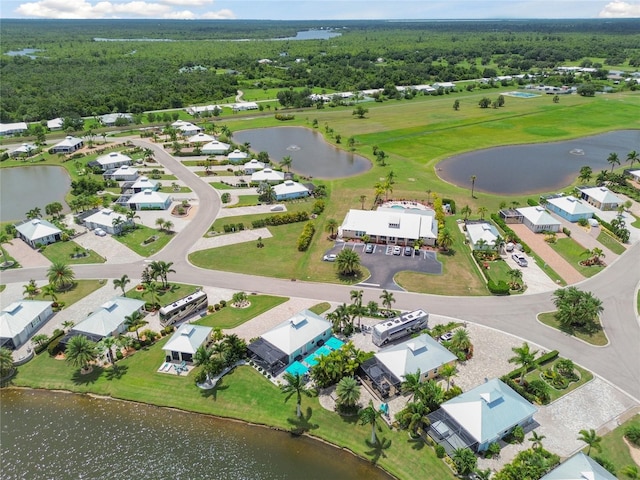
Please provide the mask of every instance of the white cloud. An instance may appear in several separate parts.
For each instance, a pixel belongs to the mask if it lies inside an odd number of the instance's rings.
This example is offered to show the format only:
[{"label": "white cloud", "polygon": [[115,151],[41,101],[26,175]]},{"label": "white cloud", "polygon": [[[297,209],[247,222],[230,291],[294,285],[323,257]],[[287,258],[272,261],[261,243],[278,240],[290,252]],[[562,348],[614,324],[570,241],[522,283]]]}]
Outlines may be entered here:
[{"label": "white cloud", "polygon": [[620,0],[615,0],[612,2],[608,3],[598,15],[601,18],[635,18],[640,17],[640,3],[630,3]]},{"label": "white cloud", "polygon": [[159,0],[159,3],[169,5],[185,7],[190,6],[202,6],[212,4],[214,0]]},{"label": "white cloud", "polygon": [[200,19],[235,19],[236,17],[233,11],[227,9],[223,9],[215,12],[210,11],[206,12],[198,17]]}]

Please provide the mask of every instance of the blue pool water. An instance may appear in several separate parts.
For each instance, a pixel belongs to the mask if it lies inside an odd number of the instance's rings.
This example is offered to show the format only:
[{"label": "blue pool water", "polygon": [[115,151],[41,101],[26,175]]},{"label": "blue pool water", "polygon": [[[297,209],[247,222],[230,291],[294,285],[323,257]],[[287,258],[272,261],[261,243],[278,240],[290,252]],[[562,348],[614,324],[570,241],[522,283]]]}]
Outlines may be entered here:
[{"label": "blue pool water", "polygon": [[304,363],[312,367],[318,363],[316,359],[322,356],[325,356],[331,353],[331,349],[330,349],[325,346],[321,346],[323,347],[318,348],[315,352],[309,355],[304,359]]},{"label": "blue pool water", "polygon": [[308,368],[304,365],[298,361],[294,361],[285,371],[293,375],[299,374],[297,375],[303,376],[308,373]]},{"label": "blue pool water", "polygon": [[539,96],[539,95],[531,93],[515,91],[513,92],[508,92],[507,95],[512,97],[523,98],[531,98]]},{"label": "blue pool water", "polygon": [[333,336],[332,335],[325,343],[326,346],[332,350],[337,350],[343,346],[344,342],[337,338]]},{"label": "blue pool water", "polygon": [[403,209],[403,210],[406,208],[400,205],[393,205],[389,208],[396,209]]}]

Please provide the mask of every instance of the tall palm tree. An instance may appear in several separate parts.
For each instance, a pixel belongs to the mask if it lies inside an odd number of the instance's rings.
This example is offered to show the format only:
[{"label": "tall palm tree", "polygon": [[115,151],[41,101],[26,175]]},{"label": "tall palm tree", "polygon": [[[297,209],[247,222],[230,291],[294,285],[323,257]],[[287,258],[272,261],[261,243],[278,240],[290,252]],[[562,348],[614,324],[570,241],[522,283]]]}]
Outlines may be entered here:
[{"label": "tall palm tree", "polygon": [[130,315],[125,317],[125,321],[124,325],[127,327],[128,331],[136,331],[136,337],[139,341],[139,329],[143,326],[147,324],[148,322],[144,320],[142,314],[137,310]]},{"label": "tall palm tree", "polygon": [[282,168],[286,167],[288,172],[290,172],[290,169],[292,164],[292,160],[291,156],[287,156],[283,157],[280,163],[280,165]]},{"label": "tall palm tree", "polygon": [[529,439],[532,443],[532,447],[534,450],[537,449],[542,449],[543,447],[542,440],[546,438],[544,435],[540,435],[535,431],[533,431],[531,436]]},{"label": "tall palm tree", "polygon": [[415,401],[416,398],[419,394],[422,385],[421,378],[421,372],[419,368],[415,373],[408,373],[404,376],[404,380],[401,384],[401,390],[403,394],[407,393],[411,394],[411,401]]},{"label": "tall palm tree", "polygon": [[4,377],[8,375],[13,371],[14,365],[12,353],[8,348],[2,347],[0,349],[0,377]]},{"label": "tall palm tree", "polygon": [[116,217],[112,219],[112,224],[114,231],[115,235],[120,235],[122,232],[122,226],[125,222],[125,220],[121,217]]},{"label": "tall palm tree", "polygon": [[343,377],[338,383],[336,387],[336,394],[338,399],[338,403],[345,406],[355,406],[358,402],[360,398],[360,387],[354,377],[350,376],[348,377]]},{"label": "tall palm tree", "polygon": [[452,377],[453,377],[458,373],[455,365],[453,364],[447,364],[442,366],[439,373],[442,378],[446,379],[447,383],[446,391],[449,391],[451,381]]},{"label": "tall palm tree", "polygon": [[379,297],[382,301],[382,305],[386,307],[387,310],[391,310],[392,304],[395,303],[395,299],[393,295],[394,294],[390,292],[385,289],[383,289],[382,293]]},{"label": "tall palm tree", "polygon": [[156,226],[158,226],[160,231],[164,230],[165,222],[166,221],[162,218],[157,218],[155,222]]},{"label": "tall palm tree", "polygon": [[616,165],[620,166],[620,160],[617,154],[618,153],[613,152],[611,153],[610,153],[607,159],[607,161],[611,166],[611,172],[613,172],[613,170]]},{"label": "tall palm tree", "polygon": [[448,228],[444,228],[440,230],[438,237],[438,244],[444,251],[448,251],[453,244],[454,240],[452,235]]},{"label": "tall palm tree", "polygon": [[639,162],[640,162],[640,155],[637,151],[633,150],[632,151],[628,153],[626,158],[627,162],[629,162],[631,168],[633,167],[634,163]]},{"label": "tall palm tree", "polygon": [[471,182],[471,194],[472,198],[476,198],[474,196],[474,192],[475,182],[477,178],[477,176],[476,175],[472,175],[470,178]]},{"label": "tall palm tree", "polygon": [[175,270],[172,269],[173,262],[168,262],[157,260],[159,261],[152,261],[150,264],[151,273],[154,278],[160,278],[162,283],[162,287],[166,289],[168,286],[168,282],[167,278],[169,273],[175,273]]},{"label": "tall palm tree", "polygon": [[457,328],[453,333],[451,341],[452,346],[457,349],[464,351],[468,351],[471,347],[471,342],[468,331],[463,328]]},{"label": "tall palm tree", "polygon": [[338,227],[339,225],[336,219],[330,218],[331,219],[327,219],[325,226],[325,231],[330,233],[331,238],[334,238],[334,233]]},{"label": "tall palm tree", "polygon": [[130,283],[131,281],[128,276],[128,275],[124,274],[120,279],[113,279],[113,281],[114,289],[121,288],[123,297],[124,296],[126,296],[126,291],[125,293],[126,285]]},{"label": "tall palm tree", "polygon": [[511,280],[511,286],[514,287],[518,286],[523,277],[523,273],[521,269],[513,268],[515,269],[510,269],[507,273]]},{"label": "tall palm tree", "polygon": [[128,210],[126,213],[126,217],[127,219],[132,221],[134,226],[135,226],[135,218],[140,219],[142,218],[138,215],[136,210]]},{"label": "tall palm tree", "polygon": [[476,468],[477,462],[477,458],[471,449],[464,447],[466,448],[457,448],[453,453],[452,459],[456,467],[456,469],[460,475],[466,475],[472,472]]},{"label": "tall palm tree", "polygon": [[590,452],[592,448],[595,448],[599,453],[602,449],[601,445],[602,437],[598,436],[594,429],[588,430],[584,429],[580,430],[578,440],[582,441],[588,445],[587,455],[590,456]]},{"label": "tall palm tree", "polygon": [[286,382],[280,386],[282,393],[286,395],[285,400],[285,404],[292,396],[296,395],[296,412],[297,418],[301,418],[301,407],[302,395],[309,397],[313,397],[313,391],[305,388],[305,383],[301,376],[297,373],[294,375],[286,371],[282,379]]},{"label": "tall palm tree", "polygon": [[487,207],[483,206],[480,206],[477,211],[481,218],[482,219],[484,219],[485,216],[488,211]]},{"label": "tall palm tree", "polygon": [[470,206],[468,205],[466,205],[461,208],[460,213],[463,214],[464,218],[464,220],[467,220],[472,212],[472,210]]},{"label": "tall palm tree", "polygon": [[56,288],[51,285],[47,285],[42,288],[42,293],[44,297],[49,296],[52,302],[56,302],[58,298],[56,294]]},{"label": "tall palm tree", "polygon": [[106,355],[107,359],[112,365],[116,362],[113,354],[112,349],[117,343],[116,338],[109,336],[110,337],[105,337],[98,342],[97,347],[98,351],[103,351]]},{"label": "tall palm tree", "polygon": [[367,195],[360,195],[361,207],[362,210],[364,210],[364,203],[367,197],[365,196]]},{"label": "tall palm tree", "polygon": [[521,347],[512,347],[512,350],[516,355],[508,360],[509,363],[513,363],[521,367],[521,373],[519,381],[520,384],[523,384],[525,375],[529,368],[535,364],[535,356],[538,351],[531,351],[528,343],[525,341]]},{"label": "tall palm tree", "polygon": [[368,406],[359,412],[359,418],[362,425],[371,424],[371,444],[375,444],[377,439],[376,434],[376,428],[378,419],[382,417],[382,413],[374,408],[373,402],[371,399]]},{"label": "tall palm tree", "polygon": [[66,360],[75,367],[85,369],[87,368],[88,364],[96,359],[98,354],[96,343],[90,340],[86,337],[82,335],[75,335],[68,342],[65,350]]},{"label": "tall palm tree", "polygon": [[66,289],[72,285],[75,278],[75,275],[72,269],[67,265],[62,262],[57,261],[52,263],[47,272],[47,276],[49,283],[53,285],[58,290]]},{"label": "tall palm tree", "polygon": [[7,261],[8,256],[4,248],[3,249],[3,244],[7,243],[11,245],[12,245],[10,238],[8,234],[4,232],[0,232],[0,254],[2,257],[2,263],[0,263],[0,265],[4,265]]}]

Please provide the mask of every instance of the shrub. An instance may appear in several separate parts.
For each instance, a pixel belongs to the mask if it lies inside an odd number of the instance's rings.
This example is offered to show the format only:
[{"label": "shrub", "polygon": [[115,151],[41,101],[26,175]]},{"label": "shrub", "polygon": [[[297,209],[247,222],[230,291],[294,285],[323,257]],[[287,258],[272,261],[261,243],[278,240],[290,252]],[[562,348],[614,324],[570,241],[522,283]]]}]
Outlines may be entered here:
[{"label": "shrub", "polygon": [[325,204],[324,200],[319,199],[314,202],[311,212],[316,215],[320,215],[324,210],[325,206]]},{"label": "shrub", "polygon": [[140,349],[142,345],[140,341],[136,340],[134,340],[132,344],[132,347],[136,350],[140,350]]},{"label": "shrub", "polygon": [[62,351],[62,346],[61,348],[60,342],[62,339],[63,334],[51,339],[47,347],[47,350],[50,356],[55,356]]},{"label": "shrub", "polygon": [[444,458],[446,454],[445,448],[441,445],[439,445],[439,444],[435,446],[435,451],[437,458]]},{"label": "shrub", "polygon": [[562,230],[564,234],[568,237],[571,237],[571,229],[570,231],[567,227],[563,227]]},{"label": "shrub", "polygon": [[634,425],[630,425],[632,426],[627,427],[624,434],[625,438],[630,442],[635,445],[640,447],[640,426]]},{"label": "shrub", "polygon": [[540,203],[535,200],[530,198],[527,199],[527,204],[530,206],[538,206],[539,204]]},{"label": "shrub", "polygon": [[116,358],[117,360],[121,360],[125,357],[124,356],[121,350],[117,349],[119,350],[116,350]]},{"label": "shrub", "polygon": [[577,222],[579,226],[586,227],[588,224],[588,220],[585,218],[580,218]]},{"label": "shrub", "polygon": [[497,295],[509,295],[510,288],[508,284],[503,280],[499,280],[496,284],[493,280],[489,280],[487,283],[488,288],[491,293]]},{"label": "shrub", "polygon": [[456,212],[456,205],[455,200],[448,198],[444,198],[443,197],[442,202],[444,205],[448,204],[450,209],[451,214],[455,214]]},{"label": "shrub", "polygon": [[[554,360],[557,356],[558,358],[559,353],[557,350],[553,350],[541,356],[536,360],[536,365],[542,365],[548,362]],[[520,370],[515,370],[517,376],[519,374]]]},{"label": "shrub", "polygon": [[299,237],[297,243],[297,247],[298,251],[306,251],[308,248],[315,232],[315,227],[312,222],[308,222],[304,227],[302,232]]},{"label": "shrub", "polygon": [[488,447],[485,453],[485,457],[488,458],[492,458],[499,455],[501,450],[499,443],[495,442],[492,442]]},{"label": "shrub", "polygon": [[195,375],[194,380],[196,384],[205,382],[207,378],[206,372],[203,370],[201,370]]},{"label": "shrub", "polygon": [[519,425],[512,430],[511,434],[514,440],[518,443],[523,443],[525,434],[523,428]]},{"label": "shrub", "polygon": [[230,193],[226,192],[221,195],[221,199],[222,203],[229,203],[231,199],[231,197]]}]

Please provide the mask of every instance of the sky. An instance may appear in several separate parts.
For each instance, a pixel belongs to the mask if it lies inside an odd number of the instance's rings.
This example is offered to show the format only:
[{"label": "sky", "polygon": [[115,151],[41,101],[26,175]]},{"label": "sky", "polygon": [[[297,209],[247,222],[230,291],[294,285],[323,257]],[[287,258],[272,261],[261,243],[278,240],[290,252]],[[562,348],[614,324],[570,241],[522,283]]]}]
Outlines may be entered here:
[{"label": "sky", "polygon": [[640,18],[640,0],[419,0],[317,0],[313,1],[297,0],[2,0],[0,8],[0,18],[87,19],[234,19],[292,20],[427,19],[576,18]]}]

